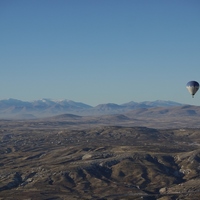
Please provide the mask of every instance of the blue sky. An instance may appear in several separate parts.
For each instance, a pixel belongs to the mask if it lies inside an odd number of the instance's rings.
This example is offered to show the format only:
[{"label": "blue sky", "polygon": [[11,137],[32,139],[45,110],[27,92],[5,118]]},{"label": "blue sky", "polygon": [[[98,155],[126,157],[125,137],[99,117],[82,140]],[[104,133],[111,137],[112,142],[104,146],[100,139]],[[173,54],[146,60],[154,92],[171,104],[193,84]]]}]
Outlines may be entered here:
[{"label": "blue sky", "polygon": [[94,106],[103,103],[110,102],[120,104],[132,101],[139,102],[143,101],[168,100],[189,104],[200,105],[200,94],[196,94],[193,100],[186,89],[187,82],[191,80],[200,81],[200,0],[194,0],[67,0],[0,0],[0,7],[0,99],[13,98],[24,100],[32,100],[44,98],[59,99],[67,99],[83,102]]}]

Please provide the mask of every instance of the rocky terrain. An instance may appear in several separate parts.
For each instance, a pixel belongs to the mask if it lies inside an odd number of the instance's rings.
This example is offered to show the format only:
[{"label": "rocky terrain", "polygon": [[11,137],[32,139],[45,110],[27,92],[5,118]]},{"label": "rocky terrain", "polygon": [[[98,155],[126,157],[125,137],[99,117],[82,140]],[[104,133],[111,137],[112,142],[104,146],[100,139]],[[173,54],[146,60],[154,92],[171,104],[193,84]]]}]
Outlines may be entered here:
[{"label": "rocky terrain", "polygon": [[[194,200],[200,198],[200,128],[149,128],[142,126],[124,126],[103,124],[107,120],[102,118],[102,124],[94,124],[88,127],[88,121],[84,121],[80,116],[72,115],[62,115],[54,118],[39,120],[28,120],[24,121],[8,120],[0,120],[0,199],[6,199],[53,200],[97,199],[105,200],[154,199],[164,200],[175,199]],[[123,121],[127,118],[119,115],[114,117]],[[77,123],[83,120],[79,127]],[[158,121],[153,125],[156,127]]]}]

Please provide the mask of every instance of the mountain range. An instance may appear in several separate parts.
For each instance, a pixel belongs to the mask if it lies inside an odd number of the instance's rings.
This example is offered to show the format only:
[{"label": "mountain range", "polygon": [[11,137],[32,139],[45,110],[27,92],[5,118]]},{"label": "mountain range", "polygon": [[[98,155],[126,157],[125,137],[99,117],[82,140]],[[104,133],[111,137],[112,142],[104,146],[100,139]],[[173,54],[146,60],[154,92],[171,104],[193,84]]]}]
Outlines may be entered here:
[{"label": "mountain range", "polygon": [[146,101],[138,103],[133,101],[119,105],[114,103],[100,104],[94,107],[81,102],[77,102],[70,100],[59,100],[43,99],[32,101],[25,101],[9,98],[11,99],[0,100],[0,118],[8,119],[12,118],[25,119],[31,119],[35,118],[48,117],[63,114],[73,114],[83,116],[117,114],[124,113],[132,110],[139,109],[161,107],[183,106],[183,104],[171,101],[164,101],[160,100],[154,101]]}]

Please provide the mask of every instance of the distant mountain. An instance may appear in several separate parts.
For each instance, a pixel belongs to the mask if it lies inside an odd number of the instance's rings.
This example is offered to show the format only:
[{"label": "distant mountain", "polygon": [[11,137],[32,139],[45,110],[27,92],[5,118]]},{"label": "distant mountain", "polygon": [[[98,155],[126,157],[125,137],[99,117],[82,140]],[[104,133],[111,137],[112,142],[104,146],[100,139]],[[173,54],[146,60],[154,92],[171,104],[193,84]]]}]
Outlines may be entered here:
[{"label": "distant mountain", "polygon": [[23,101],[15,99],[8,99],[4,100],[0,100],[0,118],[16,118],[20,119],[22,118],[26,119],[42,117],[46,117],[58,115],[63,114],[71,114],[83,116],[90,115],[95,115],[118,114],[122,114],[129,111],[137,109],[143,109],[159,107],[163,107],[182,106],[182,104],[176,102],[168,101],[163,101],[159,100],[155,101],[146,101],[138,103],[133,101],[119,105],[114,103],[100,104],[94,107],[88,105],[81,102],[77,102],[70,100],[59,100],[43,99],[27,102],[29,101]]},{"label": "distant mountain", "polygon": [[138,103],[133,101],[129,102],[130,103],[120,104],[123,106],[134,109],[137,108],[143,108],[158,107],[166,107],[175,106],[179,106],[183,105],[183,104],[171,101],[155,100],[157,101],[146,101]]},{"label": "distant mountain", "polygon": [[133,109],[123,113],[113,114],[102,114],[100,115],[80,116],[68,114],[54,116],[47,119],[43,118],[44,122],[48,120],[51,121],[51,124],[59,124],[62,120],[62,123],[67,125],[68,127],[72,126],[85,127],[106,126],[124,126],[131,127],[135,126],[139,127],[145,127],[166,129],[179,128],[200,128],[200,106],[182,105],[184,106],[159,107],[143,108]]},{"label": "distant mountain", "polygon": [[31,103],[29,102],[27,102],[15,99],[9,98],[10,99],[0,100],[0,109],[11,107],[13,106],[22,107],[26,106],[27,107],[31,105]]},{"label": "distant mountain", "polygon": [[163,107],[181,106],[183,105],[183,104],[171,101],[166,101],[159,100],[155,101],[146,101],[138,103],[133,101],[126,103],[120,105],[111,103],[104,104],[100,104],[97,106],[91,109],[94,113],[99,114],[101,113],[106,114],[117,114],[126,112],[131,110],[140,109],[148,108]]},{"label": "distant mountain", "polygon": [[143,108],[132,110],[126,113],[127,116],[132,117],[134,116],[146,118],[150,117],[151,119],[152,115],[154,118],[160,118],[160,119],[164,117],[166,118],[177,117],[195,117],[200,117],[200,106],[184,105],[180,106],[168,107],[159,107]]},{"label": "distant mountain", "polygon": [[4,100],[0,100],[0,118],[24,118],[22,117],[23,115],[25,119],[26,117],[24,116],[31,116],[31,118],[40,117],[45,117],[50,116],[67,113],[78,113],[84,110],[86,110],[91,108],[93,107],[80,102],[76,102],[69,100],[59,100],[59,101],[48,99],[42,99],[34,101],[28,102],[15,99],[8,99]]},{"label": "distant mountain", "polygon": [[99,114],[112,114],[121,112],[125,111],[125,107],[124,106],[112,103],[108,103],[106,104],[100,104],[95,107],[94,107],[90,110],[94,113]]},{"label": "distant mountain", "polygon": [[175,106],[179,106],[183,105],[183,104],[171,101],[155,100],[157,101],[145,101],[141,103],[151,107],[168,107]]}]

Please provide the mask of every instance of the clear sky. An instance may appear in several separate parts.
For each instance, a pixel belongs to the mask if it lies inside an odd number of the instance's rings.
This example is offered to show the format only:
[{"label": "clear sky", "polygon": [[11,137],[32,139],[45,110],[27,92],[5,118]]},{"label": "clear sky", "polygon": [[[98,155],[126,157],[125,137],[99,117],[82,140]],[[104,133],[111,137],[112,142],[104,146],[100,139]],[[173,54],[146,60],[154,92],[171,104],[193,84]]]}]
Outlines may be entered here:
[{"label": "clear sky", "polygon": [[69,99],[95,106],[102,103],[115,103],[120,104],[132,101],[139,102],[143,101],[168,100],[189,104],[200,105],[200,90],[193,100],[186,89],[187,82],[191,80],[200,81],[200,0],[194,0],[0,0],[0,99],[13,98],[24,100],[34,100],[43,98],[60,99]]}]

